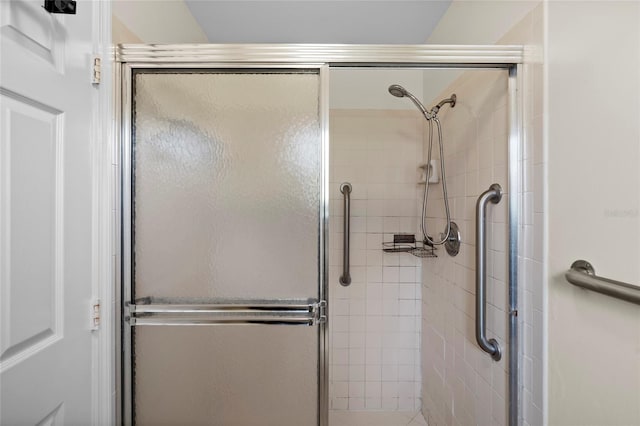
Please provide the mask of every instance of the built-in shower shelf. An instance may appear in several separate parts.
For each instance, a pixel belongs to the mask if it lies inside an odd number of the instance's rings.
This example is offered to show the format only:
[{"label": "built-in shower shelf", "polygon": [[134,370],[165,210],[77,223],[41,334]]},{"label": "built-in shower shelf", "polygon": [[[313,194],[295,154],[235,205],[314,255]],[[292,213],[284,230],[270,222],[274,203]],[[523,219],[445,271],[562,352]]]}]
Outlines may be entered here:
[{"label": "built-in shower shelf", "polygon": [[420,242],[416,242],[414,234],[394,234],[394,241],[390,242],[382,242],[383,252],[388,253],[408,253],[421,258],[437,257],[435,252],[435,248]]}]

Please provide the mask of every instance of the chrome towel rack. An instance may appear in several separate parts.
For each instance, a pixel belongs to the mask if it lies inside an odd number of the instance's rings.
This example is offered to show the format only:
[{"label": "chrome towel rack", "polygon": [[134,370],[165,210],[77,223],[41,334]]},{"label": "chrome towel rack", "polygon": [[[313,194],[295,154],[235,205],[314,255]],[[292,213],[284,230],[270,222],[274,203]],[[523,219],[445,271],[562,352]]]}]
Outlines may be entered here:
[{"label": "chrome towel rack", "polygon": [[588,261],[582,260],[578,260],[573,262],[569,270],[565,273],[565,277],[571,284],[619,299],[640,305],[640,287],[627,283],[597,276],[594,268]]},{"label": "chrome towel rack", "polygon": [[349,259],[350,243],[350,196],[352,189],[351,183],[346,182],[341,184],[340,191],[344,196],[343,244],[343,273],[339,280],[340,284],[344,286],[349,286],[351,283],[351,279],[349,269],[350,257]]},{"label": "chrome towel rack", "polygon": [[489,202],[496,204],[502,199],[502,190],[499,184],[493,183],[488,190],[481,194],[476,205],[476,338],[478,345],[496,361],[500,361],[502,353],[498,342],[494,339],[487,339],[486,334],[486,245],[486,207]]}]

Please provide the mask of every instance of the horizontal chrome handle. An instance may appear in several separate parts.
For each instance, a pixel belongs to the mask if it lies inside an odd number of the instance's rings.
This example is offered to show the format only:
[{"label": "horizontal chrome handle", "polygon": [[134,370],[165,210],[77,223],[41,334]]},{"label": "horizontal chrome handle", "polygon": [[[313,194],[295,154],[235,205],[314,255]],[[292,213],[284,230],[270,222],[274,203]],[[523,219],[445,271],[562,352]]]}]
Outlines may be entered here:
[{"label": "horizontal chrome handle", "polygon": [[295,302],[289,303],[232,303],[210,304],[156,303],[126,304],[126,320],[131,326],[150,325],[213,325],[232,324],[313,325],[326,322],[326,301],[314,302],[302,303]]},{"label": "horizontal chrome handle", "polygon": [[316,321],[312,318],[288,318],[282,317],[264,318],[260,319],[256,318],[201,318],[179,317],[131,317],[127,320],[131,326],[147,326],[151,325],[162,326],[183,326],[206,325],[240,325],[244,324],[281,325],[302,325],[313,326]]},{"label": "horizontal chrome handle", "polygon": [[570,283],[583,288],[636,304],[640,304],[640,287],[627,283],[597,276],[593,267],[589,262],[582,260],[576,260],[571,266],[569,270],[565,273],[565,277]]}]

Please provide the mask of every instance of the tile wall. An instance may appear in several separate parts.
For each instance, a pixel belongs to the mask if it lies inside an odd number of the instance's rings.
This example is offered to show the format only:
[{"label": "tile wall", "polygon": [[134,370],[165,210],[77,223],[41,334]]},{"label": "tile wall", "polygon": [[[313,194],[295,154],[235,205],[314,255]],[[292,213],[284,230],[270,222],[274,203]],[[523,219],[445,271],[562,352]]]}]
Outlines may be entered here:
[{"label": "tile wall", "polygon": [[[417,228],[418,165],[422,157],[423,118],[416,112],[410,111],[336,109],[330,112],[330,212],[330,348],[330,392],[331,408],[335,410],[360,410],[415,411],[421,407],[420,343],[421,311],[421,264],[419,259],[409,254],[388,254],[382,252],[382,242],[392,240],[394,233],[415,233]],[[350,182],[353,188],[351,198],[351,267],[352,285],[343,288],[338,282],[343,262],[343,197],[339,190],[341,182]]]},{"label": "tile wall", "polygon": [[[508,353],[497,363],[479,349],[475,341],[475,240],[475,203],[479,195],[493,182],[500,183],[507,191],[507,76],[495,71],[468,71],[441,93],[443,97],[455,92],[458,96],[458,105],[452,110],[445,110],[441,113],[445,135],[445,155],[453,217],[461,228],[463,243],[461,253],[454,259],[446,255],[423,261],[423,321],[422,330],[423,412],[430,425],[505,425],[507,413],[507,377]],[[522,384],[522,420],[524,425],[541,425],[543,421],[543,265],[542,261],[544,196],[544,171],[542,143],[542,71],[537,59],[542,38],[542,6],[538,6],[505,36],[501,44],[528,44],[524,69],[524,145],[520,157],[522,171],[521,222],[519,230],[520,324],[522,367],[520,372]],[[504,349],[507,344],[507,222],[508,195],[497,205],[490,205],[488,209],[488,280],[487,333],[489,337],[495,336]],[[437,230],[444,227],[442,196],[439,192],[440,201],[432,204],[428,212],[430,227]]]},{"label": "tile wall", "polygon": [[[507,237],[508,233],[507,208],[509,202],[507,172],[507,72],[502,70],[475,70],[463,74],[444,94],[456,93],[458,101],[454,109],[446,108],[440,113],[444,134],[445,161],[452,220],[459,225],[462,238],[461,251],[455,258],[441,250],[438,259],[423,259],[423,315],[422,338],[423,382],[423,412],[430,425],[506,425],[506,393],[508,356],[507,349]],[[497,339],[503,349],[503,359],[496,363],[476,345],[475,336],[475,208],[477,197],[493,183],[501,184],[505,194],[498,205],[490,204],[487,210],[487,335]],[[427,212],[429,233],[438,235],[444,228],[445,220],[442,191],[439,186],[432,185],[432,195]]]}]

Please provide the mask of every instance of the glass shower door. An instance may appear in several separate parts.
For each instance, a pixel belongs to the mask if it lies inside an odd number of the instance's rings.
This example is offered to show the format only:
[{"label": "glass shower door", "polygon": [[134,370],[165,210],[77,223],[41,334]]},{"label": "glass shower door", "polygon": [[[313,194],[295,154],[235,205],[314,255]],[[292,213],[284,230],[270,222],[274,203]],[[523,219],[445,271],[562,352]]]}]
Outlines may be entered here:
[{"label": "glass shower door", "polygon": [[134,69],[131,76],[131,136],[124,148],[123,209],[124,260],[123,287],[125,306],[125,366],[130,394],[128,418],[137,425],[183,424],[234,425],[318,425],[324,355],[320,349],[324,331],[324,150],[320,102],[320,69],[310,69],[218,69],[212,70]]}]

